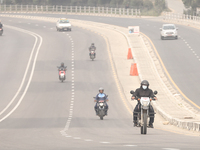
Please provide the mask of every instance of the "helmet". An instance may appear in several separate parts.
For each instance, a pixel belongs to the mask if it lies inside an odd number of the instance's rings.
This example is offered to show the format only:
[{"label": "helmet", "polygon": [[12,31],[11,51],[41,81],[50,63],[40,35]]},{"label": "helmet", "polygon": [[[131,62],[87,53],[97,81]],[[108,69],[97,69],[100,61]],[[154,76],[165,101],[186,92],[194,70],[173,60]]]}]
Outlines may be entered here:
[{"label": "helmet", "polygon": [[93,46],[94,46],[94,43],[90,44]]},{"label": "helmet", "polygon": [[100,92],[101,90],[104,91],[104,88],[100,87],[99,90]]},{"label": "helmet", "polygon": [[62,61],[61,66],[62,67],[64,67],[64,63]]},{"label": "helmet", "polygon": [[142,85],[146,85],[149,86],[149,82],[147,80],[143,80],[141,83],[141,87]]}]

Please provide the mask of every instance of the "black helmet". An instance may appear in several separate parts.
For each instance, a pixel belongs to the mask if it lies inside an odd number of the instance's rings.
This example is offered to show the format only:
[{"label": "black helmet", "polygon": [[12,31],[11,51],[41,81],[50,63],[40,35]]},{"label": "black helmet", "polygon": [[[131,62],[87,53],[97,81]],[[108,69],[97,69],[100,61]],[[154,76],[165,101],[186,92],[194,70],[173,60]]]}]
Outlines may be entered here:
[{"label": "black helmet", "polygon": [[94,46],[94,43],[90,44],[93,46]]},{"label": "black helmet", "polygon": [[141,87],[142,85],[146,85],[149,86],[149,82],[147,80],[143,80],[141,83]]},{"label": "black helmet", "polygon": [[61,66],[62,67],[64,67],[64,63],[62,61]]}]

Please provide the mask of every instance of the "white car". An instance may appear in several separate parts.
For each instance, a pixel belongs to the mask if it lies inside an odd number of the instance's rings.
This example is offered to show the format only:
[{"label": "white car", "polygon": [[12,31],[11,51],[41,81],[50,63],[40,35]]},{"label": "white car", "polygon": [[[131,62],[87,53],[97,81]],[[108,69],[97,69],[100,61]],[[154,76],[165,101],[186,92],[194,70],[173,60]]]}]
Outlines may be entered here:
[{"label": "white car", "polygon": [[57,21],[56,26],[57,31],[61,31],[65,30],[69,31],[73,30],[71,29],[71,25],[68,19],[64,18],[61,18]]},{"label": "white car", "polygon": [[160,28],[161,34],[161,38],[162,40],[166,38],[171,38],[178,39],[178,31],[177,33],[178,28],[173,24],[163,24],[162,28]]}]

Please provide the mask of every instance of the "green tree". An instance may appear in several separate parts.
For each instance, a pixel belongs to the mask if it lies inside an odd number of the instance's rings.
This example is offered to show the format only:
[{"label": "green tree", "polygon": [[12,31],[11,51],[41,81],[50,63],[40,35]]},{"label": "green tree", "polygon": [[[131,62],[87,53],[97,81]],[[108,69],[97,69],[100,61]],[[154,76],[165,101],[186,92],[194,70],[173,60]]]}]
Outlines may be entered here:
[{"label": "green tree", "polygon": [[96,6],[97,4],[97,0],[88,0],[87,3],[88,6]]},{"label": "green tree", "polygon": [[154,7],[152,1],[148,0],[144,0],[143,3],[143,7],[147,9],[148,10],[154,9],[152,8]]},{"label": "green tree", "polygon": [[143,0],[131,0],[130,2],[130,6],[133,8],[137,8],[138,9],[142,8],[143,4]]}]

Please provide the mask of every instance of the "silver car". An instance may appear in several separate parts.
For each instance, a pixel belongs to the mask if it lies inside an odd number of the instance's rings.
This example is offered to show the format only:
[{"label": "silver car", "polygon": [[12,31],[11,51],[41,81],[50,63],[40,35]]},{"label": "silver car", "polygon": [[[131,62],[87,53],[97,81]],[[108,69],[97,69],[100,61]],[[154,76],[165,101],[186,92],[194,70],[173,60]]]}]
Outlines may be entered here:
[{"label": "silver car", "polygon": [[176,39],[178,39],[178,31],[177,33],[178,28],[173,24],[163,24],[162,28],[160,28],[161,34],[161,38],[162,40],[171,38]]},{"label": "silver car", "polygon": [[56,26],[57,31],[63,31],[64,30],[71,31],[71,25],[68,19],[64,18],[61,18],[57,21]]}]

